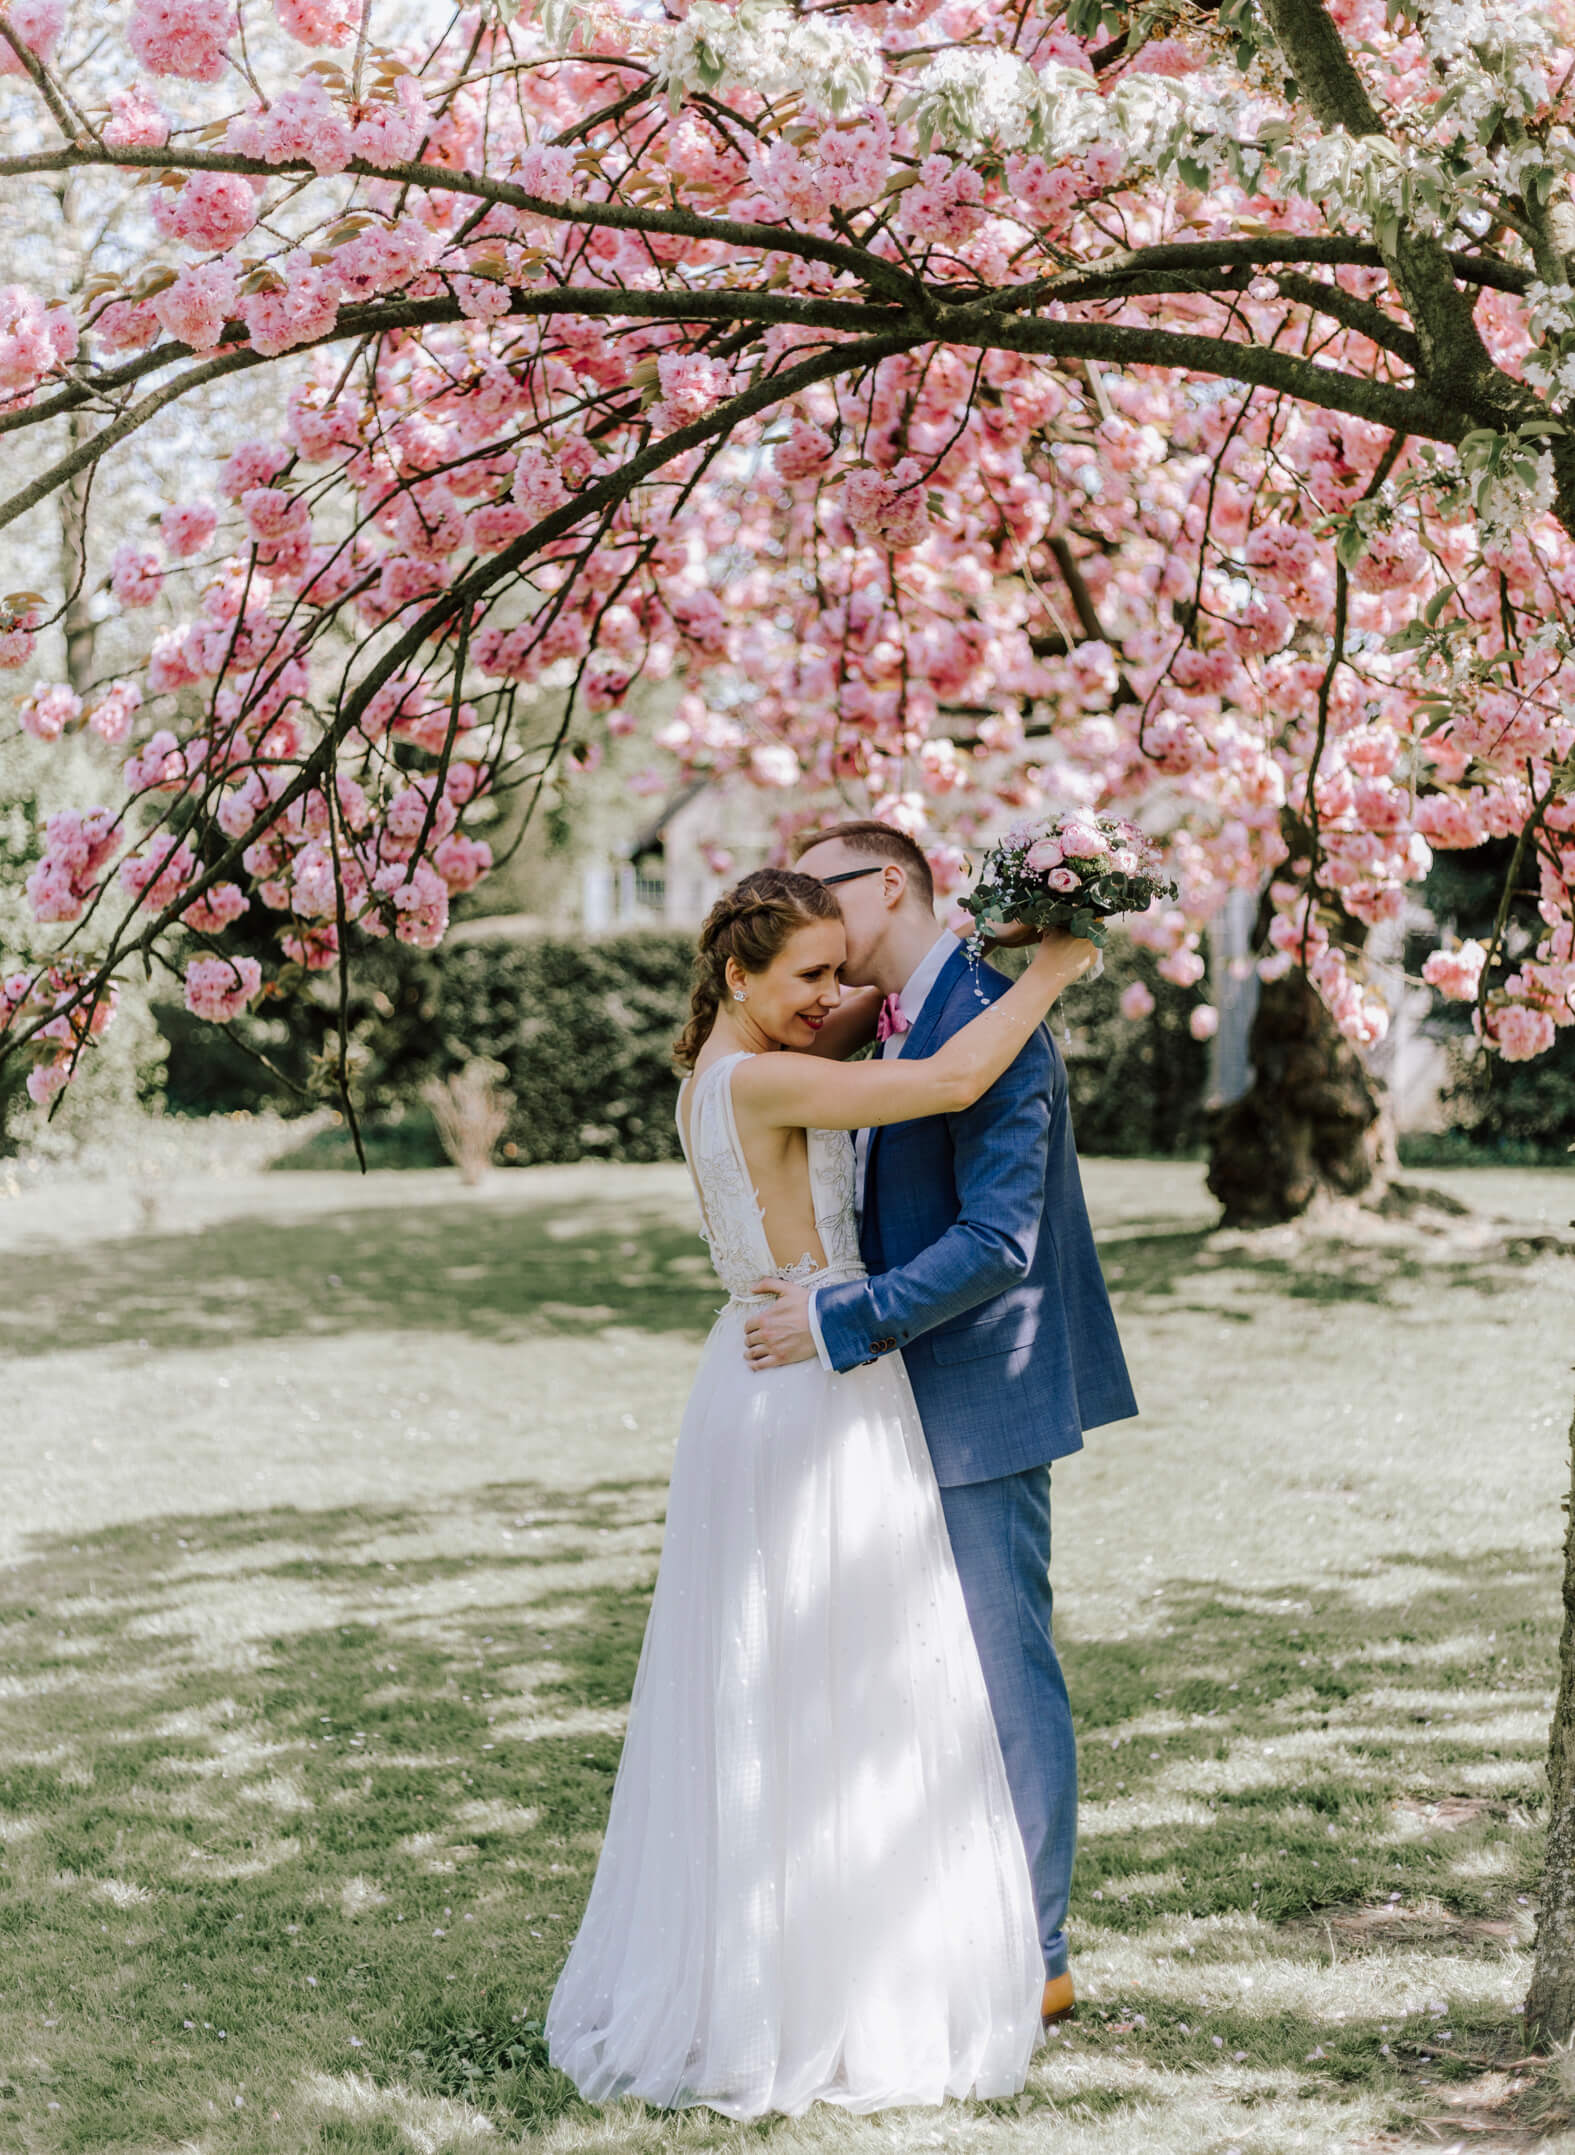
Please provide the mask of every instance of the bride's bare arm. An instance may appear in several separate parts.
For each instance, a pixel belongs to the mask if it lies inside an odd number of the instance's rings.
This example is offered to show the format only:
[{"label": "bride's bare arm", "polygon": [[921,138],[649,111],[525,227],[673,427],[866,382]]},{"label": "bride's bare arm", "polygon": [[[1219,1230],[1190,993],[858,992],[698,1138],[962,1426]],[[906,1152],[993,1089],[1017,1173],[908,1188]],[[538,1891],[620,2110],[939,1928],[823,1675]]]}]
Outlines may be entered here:
[{"label": "bride's bare arm", "polygon": [[1094,944],[1056,930],[1043,940],[1030,964],[1010,989],[929,1057],[846,1064],[792,1052],[756,1055],[738,1068],[733,1096],[752,1118],[769,1127],[863,1128],[963,1110],[977,1101],[1012,1063],[1062,991],[1092,963],[1097,954]]},{"label": "bride's bare arm", "polygon": [[806,1051],[811,1057],[841,1061],[873,1041],[882,998],[878,988],[844,988],[842,1002],[827,1016],[813,1047]]}]

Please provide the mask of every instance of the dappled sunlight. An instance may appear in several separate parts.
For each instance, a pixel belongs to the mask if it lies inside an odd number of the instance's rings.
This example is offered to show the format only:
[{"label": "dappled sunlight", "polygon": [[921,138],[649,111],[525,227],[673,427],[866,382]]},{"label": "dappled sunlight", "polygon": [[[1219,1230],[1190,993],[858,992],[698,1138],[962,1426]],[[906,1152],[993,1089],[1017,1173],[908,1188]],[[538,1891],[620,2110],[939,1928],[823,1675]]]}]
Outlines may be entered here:
[{"label": "dappled sunlight", "polygon": [[347,1177],[341,1207],[306,1219],[224,1218],[189,1234],[150,1234],[74,1248],[0,1249],[0,1342],[11,1355],[45,1352],[62,1337],[83,1337],[101,1348],[125,1341],[156,1350],[255,1338],[342,1335],[371,1325],[511,1340],[559,1330],[584,1336],[610,1324],[703,1338],[719,1296],[693,1226],[680,1225],[669,1202],[578,1201],[571,1215],[533,1199],[526,1177],[490,1193],[401,1214],[398,1235],[390,1235],[385,1205],[356,1203]]},{"label": "dappled sunlight", "polygon": [[304,2081],[299,2096],[301,2110],[309,2116],[350,2120],[364,2124],[386,2121],[397,2128],[401,2143],[419,2155],[448,2155],[448,2151],[469,2147],[497,2146],[496,2128],[486,2116],[465,2103],[448,2098],[417,2095],[401,2085],[380,2087],[363,2074],[326,2075],[312,2074]]},{"label": "dappled sunlight", "polygon": [[[373,1315],[373,1331],[327,1305],[290,1340],[288,1385],[265,1338],[204,1357],[181,1328],[181,1280],[271,1247],[210,1218],[195,1236],[154,1237],[139,1276],[150,1372],[174,1372],[184,1421],[137,1405],[151,1386],[131,1345],[60,1357],[63,1399],[105,1426],[122,1396],[147,1465],[61,1443],[62,1498],[21,1476],[11,1569],[0,1574],[0,1942],[17,1974],[0,2008],[0,2147],[24,2113],[38,2145],[88,2155],[372,2155],[428,2147],[598,2151],[961,2149],[986,2155],[1277,2155],[1391,2146],[1459,2105],[1526,2101],[1513,2011],[1525,1990],[1557,1599],[1559,1436],[1535,1345],[1561,1304],[1557,1253],[1533,1251],[1486,1268],[1518,1293],[1429,1273],[1430,1311],[1394,1254],[1342,1309],[1343,1357],[1319,1360],[1289,1272],[1229,1252],[1191,1277],[1161,1254],[1116,1287],[1124,1334],[1140,1363],[1144,1421],[1093,1434],[1083,1458],[1056,1470],[1059,1641],[1078,1718],[1084,1791],[1072,1948],[1082,2017],[1041,2053],[1014,2104],[951,2105],[863,2120],[822,2112],[740,2128],[711,2115],[581,2103],[545,2062],[539,2022],[584,1903],[601,1840],[660,1541],[667,1457],[684,1380],[718,1295],[683,1283],[695,1242],[681,1192],[638,1229],[632,1258],[614,1206],[453,1203],[447,1190],[414,1210],[411,1251],[441,1267],[484,1267],[448,1281],[414,1324],[414,1289],[399,1273]],[[312,1210],[288,1225],[371,1308],[387,1204]],[[1143,1163],[1118,1163],[1116,1215],[1203,1237],[1167,1168],[1146,1204]],[[624,1276],[582,1298],[620,1313],[583,1336],[529,1299],[568,1304],[614,1258]],[[63,1328],[109,1272],[60,1248]],[[1407,1411],[1409,1355],[1459,1412]],[[257,1435],[231,1483],[190,1463],[229,1455],[234,1427]],[[302,1314],[286,1292],[262,1328],[277,1341]],[[6,1285],[24,1295],[46,1285],[32,1255]],[[1498,1370],[1523,1369],[1528,1401],[1510,1401]],[[911,1829],[911,1790],[890,1806],[894,1833]],[[416,1390],[393,1375],[400,1354],[419,1359]],[[1274,1443],[1261,1440],[1262,1399],[1276,1398]]]},{"label": "dappled sunlight", "polygon": [[[47,1548],[12,1578],[6,1635],[13,1667],[54,1668],[58,1633],[80,1627],[96,1651],[69,1659],[70,1688],[14,1697],[3,1769],[7,1873],[22,1908],[55,1908],[20,2004],[33,2046],[82,2079],[78,2115],[109,2147],[123,2131],[114,2094],[133,2035],[89,2060],[43,2007],[72,1970],[124,1967],[139,1916],[156,1917],[161,1946],[124,1991],[133,2029],[160,2030],[137,2104],[147,2129],[248,2078],[291,2117],[291,2060],[313,2059],[310,2085],[341,2090],[313,2115],[439,2132],[527,2133],[568,2148],[733,2144],[721,2120],[674,2135],[673,2120],[585,2112],[540,2056],[537,2024],[581,1907],[600,1837],[657,1546],[659,1490],[589,1489],[567,1500],[519,1484],[429,1512],[386,1504],[358,1530],[349,1514],[161,1521]],[[1439,1580],[1380,1658],[1356,1651],[1369,1619],[1359,1580],[1296,1595],[1265,1585],[1251,1610],[1204,1582],[1167,1581],[1164,1634],[1110,1643],[1063,1628],[1069,1678],[1083,1714],[1086,1801],[1074,1920],[1084,2020],[1040,2057],[1021,2114],[994,2106],[903,2115],[914,2144],[1028,2148],[1053,2113],[1058,2147],[1270,2150],[1286,2121],[1349,2146],[1454,2065],[1430,2032],[1443,2005],[1463,2062],[1500,2038],[1523,1991],[1544,1722],[1538,1705],[1552,1593],[1528,1606],[1491,1560]],[[822,2119],[764,2128],[797,2148],[895,2144],[880,2122]],[[316,1602],[319,1619],[268,1635],[244,1611],[281,1608],[279,1569]],[[500,1562],[498,1521],[530,1519],[534,1541]],[[231,1661],[236,1636],[258,1647],[242,1684]],[[231,1620],[209,1622],[221,1566]],[[1487,1768],[1503,1785],[1473,1794],[1470,1776]]]}]

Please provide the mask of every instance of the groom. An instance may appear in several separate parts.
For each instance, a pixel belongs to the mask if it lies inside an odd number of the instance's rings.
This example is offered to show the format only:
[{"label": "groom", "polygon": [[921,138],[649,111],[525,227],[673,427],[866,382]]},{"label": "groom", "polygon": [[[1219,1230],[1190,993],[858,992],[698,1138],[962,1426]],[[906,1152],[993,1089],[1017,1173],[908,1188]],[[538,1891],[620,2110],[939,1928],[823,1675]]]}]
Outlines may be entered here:
[{"label": "groom", "polygon": [[[1049,1463],[1081,1448],[1083,1430],[1137,1413],[1085,1208],[1068,1109],[1066,1068],[1045,1027],[973,1108],[857,1134],[860,1239],[869,1277],[809,1290],[796,1283],[763,1279],[753,1291],[775,1298],[747,1327],[748,1352],[758,1368],[817,1357],[837,1371],[901,1350],[924,1425],[1033,1881],[1046,1969],[1045,2020],[1063,2018],[1074,2006],[1065,1927],[1075,1844],[1077,1756],[1068,1696],[1051,1635]],[[849,821],[800,841],[798,867],[836,889],[847,932],[846,982],[882,990],[880,1054],[928,1056],[1009,985],[995,970],[972,967],[956,937],[935,927],[933,881],[923,853],[907,835],[876,821]]]}]

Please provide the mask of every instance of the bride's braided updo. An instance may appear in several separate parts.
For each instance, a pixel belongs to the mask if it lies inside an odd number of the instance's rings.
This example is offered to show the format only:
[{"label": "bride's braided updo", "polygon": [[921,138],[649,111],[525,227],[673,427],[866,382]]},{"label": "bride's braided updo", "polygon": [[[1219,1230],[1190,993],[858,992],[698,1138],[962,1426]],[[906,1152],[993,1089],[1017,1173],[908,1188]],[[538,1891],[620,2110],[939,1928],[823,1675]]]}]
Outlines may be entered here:
[{"label": "bride's braided updo", "polygon": [[814,877],[796,871],[767,867],[752,872],[718,899],[701,927],[694,964],[689,1019],[672,1052],[679,1067],[692,1070],[726,994],[726,964],[731,957],[748,974],[765,970],[796,931],[815,920],[840,920],[840,912],[834,893]]}]

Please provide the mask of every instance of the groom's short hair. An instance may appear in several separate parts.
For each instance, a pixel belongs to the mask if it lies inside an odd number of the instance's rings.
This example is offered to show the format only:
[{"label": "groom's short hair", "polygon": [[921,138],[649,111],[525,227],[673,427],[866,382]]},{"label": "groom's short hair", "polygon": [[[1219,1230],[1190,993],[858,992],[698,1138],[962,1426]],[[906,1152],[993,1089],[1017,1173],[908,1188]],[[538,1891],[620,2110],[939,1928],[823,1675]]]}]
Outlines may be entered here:
[{"label": "groom's short hair", "polygon": [[793,849],[795,861],[816,846],[836,840],[858,855],[896,862],[906,870],[911,883],[927,907],[933,907],[935,897],[933,876],[928,861],[917,843],[903,831],[875,819],[856,819],[797,836]]}]

